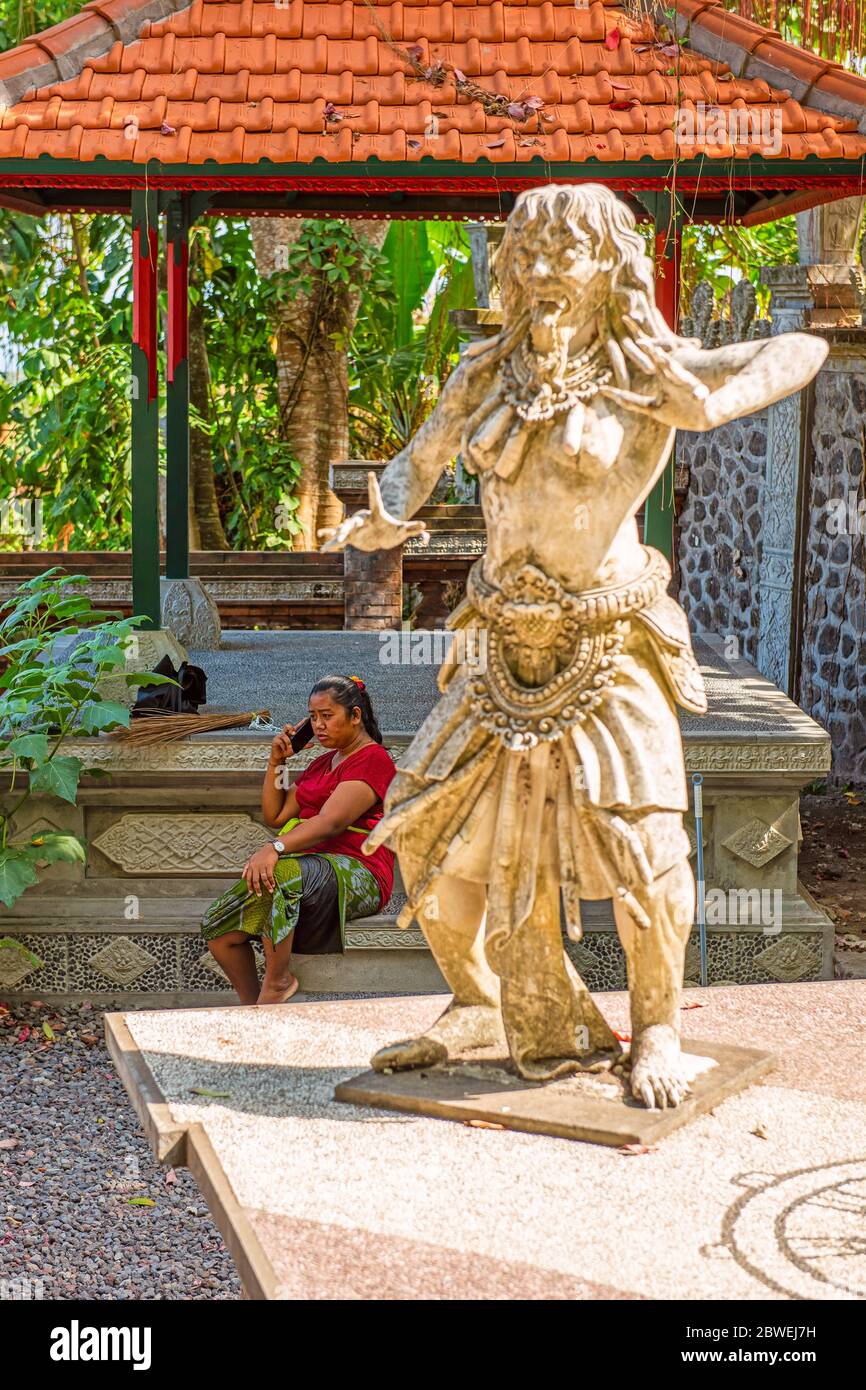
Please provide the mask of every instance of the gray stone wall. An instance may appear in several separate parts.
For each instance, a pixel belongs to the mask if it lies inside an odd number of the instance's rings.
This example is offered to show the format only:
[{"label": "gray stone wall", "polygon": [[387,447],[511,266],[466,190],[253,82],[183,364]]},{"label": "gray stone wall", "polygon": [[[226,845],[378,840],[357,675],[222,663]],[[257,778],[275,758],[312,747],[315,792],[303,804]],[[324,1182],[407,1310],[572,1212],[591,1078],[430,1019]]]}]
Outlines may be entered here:
[{"label": "gray stone wall", "polygon": [[679,432],[677,439],[677,468],[687,468],[690,482],[680,518],[679,562],[681,578],[680,599],[694,629],[739,639],[739,655],[749,661],[755,661],[759,618],[757,596],[761,549],[767,443],[768,417],[766,410],[705,433]]},{"label": "gray stone wall", "polygon": [[[866,491],[864,487],[864,423],[866,419],[866,329],[829,329],[831,352],[815,383],[809,454],[809,481],[805,490],[806,528],[799,602],[801,623],[799,677],[792,693],[798,704],[831,734],[833,753],[832,780],[866,782]],[[786,650],[790,609],[772,607],[772,522],[780,501],[768,481],[769,412],[761,412],[706,433],[680,432],[677,441],[677,466],[688,470],[688,488],[680,519],[680,597],[693,629],[739,639],[739,656],[757,664],[762,621]],[[775,464],[778,469],[784,444],[777,431]],[[785,490],[795,507],[796,479]]]},{"label": "gray stone wall", "polygon": [[866,782],[866,513],[864,497],[864,428],[866,424],[866,357],[851,352],[851,343],[831,348],[831,356],[816,382],[808,529],[806,538],[803,591],[803,635],[798,704],[829,731],[832,741],[834,778]]}]

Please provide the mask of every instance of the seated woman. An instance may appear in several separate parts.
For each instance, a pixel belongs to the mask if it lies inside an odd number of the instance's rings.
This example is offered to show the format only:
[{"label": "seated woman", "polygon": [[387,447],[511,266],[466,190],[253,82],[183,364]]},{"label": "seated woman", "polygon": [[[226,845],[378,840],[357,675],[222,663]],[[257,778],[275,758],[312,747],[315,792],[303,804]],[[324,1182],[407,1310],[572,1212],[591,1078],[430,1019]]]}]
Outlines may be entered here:
[{"label": "seated woman", "polygon": [[[244,1004],[284,1003],[299,987],[290,967],[292,950],[313,954],[343,950],[345,921],[377,912],[388,902],[393,886],[394,854],[383,846],[367,857],[360,848],[367,834],[382,817],[384,795],[395,773],[395,763],[382,745],[382,738],[365,685],[358,677],[327,676],[315,684],[308,700],[313,733],[325,750],[288,788],[284,763],[291,754],[291,736],[299,726],[287,726],[274,739],[262,791],[262,813],[267,824],[281,828],[279,837],[252,855],[243,869],[243,880],[214,902],[202,920],[202,935]],[[252,938],[262,938],[267,970],[259,987]]]}]

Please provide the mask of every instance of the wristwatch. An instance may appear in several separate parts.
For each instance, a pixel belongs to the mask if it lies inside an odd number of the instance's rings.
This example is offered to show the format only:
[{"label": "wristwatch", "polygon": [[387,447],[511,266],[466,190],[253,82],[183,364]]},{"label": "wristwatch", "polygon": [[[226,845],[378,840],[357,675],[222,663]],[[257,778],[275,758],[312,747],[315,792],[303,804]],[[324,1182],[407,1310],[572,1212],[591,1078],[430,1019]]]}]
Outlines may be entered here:
[{"label": "wristwatch", "polygon": [[276,850],[278,854],[282,854],[285,850],[285,846],[284,842],[280,839],[274,839],[271,843]]}]

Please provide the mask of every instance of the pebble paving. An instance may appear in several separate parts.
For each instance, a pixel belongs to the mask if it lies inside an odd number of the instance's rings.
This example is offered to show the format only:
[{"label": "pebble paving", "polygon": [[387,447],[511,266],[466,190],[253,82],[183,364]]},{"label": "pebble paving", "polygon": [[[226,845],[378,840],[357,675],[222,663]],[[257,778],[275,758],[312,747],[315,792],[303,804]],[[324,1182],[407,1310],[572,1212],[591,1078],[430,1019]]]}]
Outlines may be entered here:
[{"label": "pebble paving", "polygon": [[191,1175],[184,1169],[168,1169],[156,1164],[104,1044],[101,1009],[86,1005],[38,1007],[34,1002],[0,1006],[0,1292],[12,1297],[23,1280],[29,1281],[29,1296],[55,1300],[237,1300],[242,1295],[234,1263]]}]

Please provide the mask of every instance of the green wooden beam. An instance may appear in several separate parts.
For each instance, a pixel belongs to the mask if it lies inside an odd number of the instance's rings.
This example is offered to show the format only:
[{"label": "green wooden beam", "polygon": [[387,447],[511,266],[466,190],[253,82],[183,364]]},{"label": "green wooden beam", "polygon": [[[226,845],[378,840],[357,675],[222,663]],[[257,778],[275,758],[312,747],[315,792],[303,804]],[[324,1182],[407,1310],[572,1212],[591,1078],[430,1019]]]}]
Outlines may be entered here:
[{"label": "green wooden beam", "polygon": [[[683,220],[681,210],[667,189],[640,195],[641,201],[653,215],[655,230],[656,301],[670,328],[676,331],[678,325],[680,240]],[[644,512],[644,542],[660,550],[671,563],[674,558],[674,499],[675,453],[674,449],[661,475],[646,500]]]},{"label": "green wooden beam", "polygon": [[158,453],[159,419],[157,342],[157,267],[159,235],[158,194],[135,189],[132,193],[133,296],[133,321],[131,375],[132,475],[132,581],[134,614],[146,617],[146,628],[158,628],[161,624],[158,486]]},{"label": "green wooden beam", "polygon": [[[43,156],[35,160],[0,158],[0,177],[16,175],[74,175],[100,186],[106,177],[166,180],[175,188],[188,191],[190,178],[198,184],[207,179],[206,196],[212,196],[228,179],[273,180],[290,185],[301,178],[326,183],[342,177],[369,183],[384,178],[413,180],[445,177],[470,180],[487,177],[493,185],[504,179],[533,180],[540,176],[551,181],[564,177],[592,181],[633,180],[629,190],[637,197],[643,184],[652,190],[669,188],[673,180],[694,179],[706,185],[712,180],[722,182],[725,188],[740,186],[754,190],[764,177],[787,182],[792,190],[848,179],[859,181],[862,173],[861,159],[828,160],[813,154],[802,160],[770,159],[754,156],[744,159],[690,159],[663,161],[650,158],[621,162],[598,160],[551,162],[539,156],[531,160],[509,163],[481,160],[468,164],[425,157],[415,161],[384,161],[373,158],[360,162],[331,163],[321,159],[312,163],[275,163],[266,159],[253,164],[226,165],[211,161],[191,166],[150,160],[147,164],[108,160],[101,156],[87,162]],[[129,185],[117,188],[118,195],[129,196]]]}]

